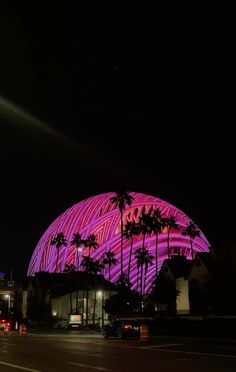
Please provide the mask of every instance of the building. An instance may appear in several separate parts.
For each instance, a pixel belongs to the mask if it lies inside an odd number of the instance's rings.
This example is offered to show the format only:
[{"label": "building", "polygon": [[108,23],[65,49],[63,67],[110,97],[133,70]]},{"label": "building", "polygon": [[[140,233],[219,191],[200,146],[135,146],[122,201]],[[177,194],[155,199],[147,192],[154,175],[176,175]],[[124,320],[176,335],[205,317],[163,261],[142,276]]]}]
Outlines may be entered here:
[{"label": "building", "polygon": [[[115,193],[104,193],[104,194],[93,196],[76,204],[61,214],[47,229],[39,241],[33,253],[28,269],[27,276],[33,276],[38,272],[42,271],[53,272],[63,272],[65,265],[74,264],[77,270],[79,270],[82,256],[89,254],[89,248],[83,247],[77,252],[76,246],[69,244],[73,239],[73,233],[80,233],[83,239],[87,238],[89,234],[95,234],[98,244],[97,249],[91,252],[91,258],[100,260],[104,257],[104,253],[109,250],[115,253],[115,257],[120,263],[120,237],[121,229],[119,208],[115,205],[111,203],[110,199],[114,197]],[[129,222],[134,222],[138,223],[143,212],[148,213],[158,208],[162,213],[162,217],[167,218],[173,215],[180,228],[171,230],[170,235],[170,249],[172,253],[176,246],[180,247],[181,251],[187,258],[191,259],[191,249],[189,237],[182,235],[182,231],[191,220],[185,213],[169,203],[153,196],[134,192],[129,192],[133,199],[132,204],[126,207],[123,214],[123,224],[125,225]],[[159,234],[158,253],[158,269],[160,269],[164,261],[167,257],[167,229],[165,229]],[[194,255],[198,252],[207,252],[210,245],[203,233],[201,232],[200,236],[194,239],[193,247]],[[127,272],[128,266],[130,247],[130,240],[124,238],[123,245],[123,256],[124,272]],[[52,245],[52,239],[62,231],[68,243],[66,246],[62,246],[58,252],[56,247]],[[149,266],[146,284],[146,293],[151,291],[156,271],[155,265]],[[155,234],[146,235],[145,244],[148,249],[149,253],[155,256],[155,250],[156,238]],[[140,288],[136,288],[138,264],[134,258],[131,265],[130,280],[134,284],[132,288],[140,290]],[[111,266],[111,281],[115,284],[120,274],[120,264]],[[133,237],[133,252],[142,245],[142,237],[140,234]],[[105,279],[109,279],[109,272],[106,268],[104,273]]]}]

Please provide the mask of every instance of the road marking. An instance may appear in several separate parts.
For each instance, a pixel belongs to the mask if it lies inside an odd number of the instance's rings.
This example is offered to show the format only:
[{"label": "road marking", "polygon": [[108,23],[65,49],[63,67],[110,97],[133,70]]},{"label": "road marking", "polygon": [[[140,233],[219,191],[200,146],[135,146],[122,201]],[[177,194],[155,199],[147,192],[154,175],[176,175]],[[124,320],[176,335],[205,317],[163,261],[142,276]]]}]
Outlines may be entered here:
[{"label": "road marking", "polygon": [[110,369],[103,367],[96,366],[84,364],[82,363],[70,362],[66,362],[67,364],[86,368],[94,369],[102,371],[110,371]]},{"label": "road marking", "polygon": [[165,349],[165,350],[160,349],[157,351],[164,352],[178,353],[187,354],[197,355],[206,356],[219,357],[232,358],[236,358],[236,355],[222,354],[205,353],[199,352],[182,351],[178,350]]},{"label": "road marking", "polygon": [[16,344],[4,342],[2,343],[1,344],[5,346],[5,345],[10,346],[16,346]]},{"label": "road marking", "polygon": [[181,344],[162,344],[158,345],[154,345],[144,346],[142,347],[143,346],[139,347],[143,349],[158,348],[167,347],[174,346],[178,346]]},{"label": "road marking", "polygon": [[3,365],[17,369],[20,369],[25,371],[34,372],[42,372],[39,370],[33,369],[25,367],[15,364],[5,362],[1,361],[0,360],[0,365]]}]

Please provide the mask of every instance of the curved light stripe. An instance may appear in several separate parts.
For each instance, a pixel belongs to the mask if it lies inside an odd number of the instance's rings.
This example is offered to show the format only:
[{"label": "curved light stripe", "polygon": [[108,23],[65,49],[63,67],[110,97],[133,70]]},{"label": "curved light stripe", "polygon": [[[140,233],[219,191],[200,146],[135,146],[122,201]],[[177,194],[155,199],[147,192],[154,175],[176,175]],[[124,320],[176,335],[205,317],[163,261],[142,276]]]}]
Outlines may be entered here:
[{"label": "curved light stripe", "polygon": [[[56,248],[50,245],[52,238],[59,232],[63,232],[68,240],[68,246],[60,249],[59,254],[59,267],[61,272],[64,268],[65,264],[76,264],[75,259],[75,253],[76,247],[70,245],[74,233],[78,232],[85,238],[92,233],[96,235],[99,245],[97,249],[91,252],[91,256],[95,259],[102,259],[105,251],[109,249],[113,251],[118,261],[120,261],[120,211],[110,203],[110,198],[116,194],[112,193],[104,193],[84,200],[73,206],[60,215],[48,228],[40,239],[33,253],[28,269],[27,275],[30,276],[39,271],[45,271],[54,272],[56,265]],[[180,227],[180,231],[175,231],[170,234],[170,247],[180,246],[184,250],[188,259],[191,259],[191,250],[189,237],[181,235],[181,231],[191,220],[189,217],[177,208],[170,204],[154,196],[138,193],[130,192],[134,199],[132,205],[125,209],[123,217],[125,223],[129,220],[135,220],[137,223],[143,209],[147,212],[151,207],[159,208],[162,212],[163,217],[174,215]],[[158,257],[158,269],[167,257],[167,233],[159,234],[158,248],[159,252]],[[203,233],[201,231],[201,235],[194,240],[194,253],[208,251],[210,245]],[[145,291],[150,291],[155,274],[155,259],[154,264],[148,268]],[[137,264],[133,255],[131,266],[130,278],[134,289],[137,285]],[[146,245],[150,253],[155,257],[155,235],[146,236]],[[128,266],[130,242],[124,238],[124,270],[127,271]],[[111,267],[111,279],[114,283],[120,274],[120,263]],[[134,237],[133,252],[142,245],[142,239],[139,235]],[[105,270],[105,276],[108,280],[108,270]],[[88,249],[83,252],[84,255],[88,254]]]}]

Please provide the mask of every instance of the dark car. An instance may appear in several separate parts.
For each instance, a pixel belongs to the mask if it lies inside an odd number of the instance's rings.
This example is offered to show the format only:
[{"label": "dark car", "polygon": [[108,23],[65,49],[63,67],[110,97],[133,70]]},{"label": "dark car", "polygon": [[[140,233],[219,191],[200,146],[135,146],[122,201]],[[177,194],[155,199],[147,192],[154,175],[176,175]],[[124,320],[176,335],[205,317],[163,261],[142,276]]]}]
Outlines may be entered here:
[{"label": "dark car", "polygon": [[105,325],[103,329],[103,333],[105,338],[112,337],[117,337],[121,339],[124,339],[128,337],[139,337],[140,333],[140,324],[141,323],[136,320],[116,320],[109,324]]}]

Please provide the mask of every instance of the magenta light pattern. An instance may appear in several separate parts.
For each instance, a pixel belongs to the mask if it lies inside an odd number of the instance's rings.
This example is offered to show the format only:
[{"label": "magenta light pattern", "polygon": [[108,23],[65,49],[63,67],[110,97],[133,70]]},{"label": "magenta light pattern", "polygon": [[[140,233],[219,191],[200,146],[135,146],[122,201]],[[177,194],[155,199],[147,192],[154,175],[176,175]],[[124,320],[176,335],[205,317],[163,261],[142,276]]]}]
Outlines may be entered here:
[{"label": "magenta light pattern", "polygon": [[[39,241],[33,253],[28,269],[27,275],[31,276],[40,271],[55,272],[57,253],[57,249],[50,243],[57,233],[63,232],[68,241],[68,246],[59,248],[58,271],[63,271],[66,264],[74,264],[77,269],[83,255],[88,255],[88,247],[78,253],[78,263],[77,260],[76,247],[70,244],[74,233],[80,233],[83,239],[87,238],[89,234],[95,234],[99,245],[97,249],[91,252],[91,258],[102,260],[105,252],[109,250],[113,251],[119,263],[111,267],[111,281],[115,283],[120,275],[120,212],[110,201],[111,197],[115,196],[115,193],[105,193],[95,196],[93,196],[74,205],[59,216],[48,228]],[[134,199],[131,206],[126,207],[123,216],[124,225],[129,221],[138,221],[144,210],[146,212],[160,208],[163,217],[175,216],[177,224],[180,226],[180,230],[172,231],[170,235],[170,246],[171,254],[175,254],[178,246],[181,252],[191,259],[190,238],[181,234],[181,232],[191,220],[187,215],[172,205],[156,197],[140,193],[130,192]],[[158,270],[162,266],[163,260],[167,258],[167,231],[163,231],[159,236],[158,251]],[[210,244],[201,231],[200,237],[195,238],[193,246],[194,252],[208,252]],[[146,279],[145,292],[150,291],[155,275],[155,258],[152,266],[149,266]],[[137,286],[137,263],[133,254],[131,265],[130,281],[133,285],[133,289],[139,289]],[[130,245],[130,241],[124,238],[123,249],[124,269],[127,273]],[[155,256],[155,235],[148,235],[145,240],[146,247],[153,256]],[[134,236],[133,253],[138,248],[142,246],[142,236]],[[104,275],[108,280],[108,269],[104,269]]]}]

